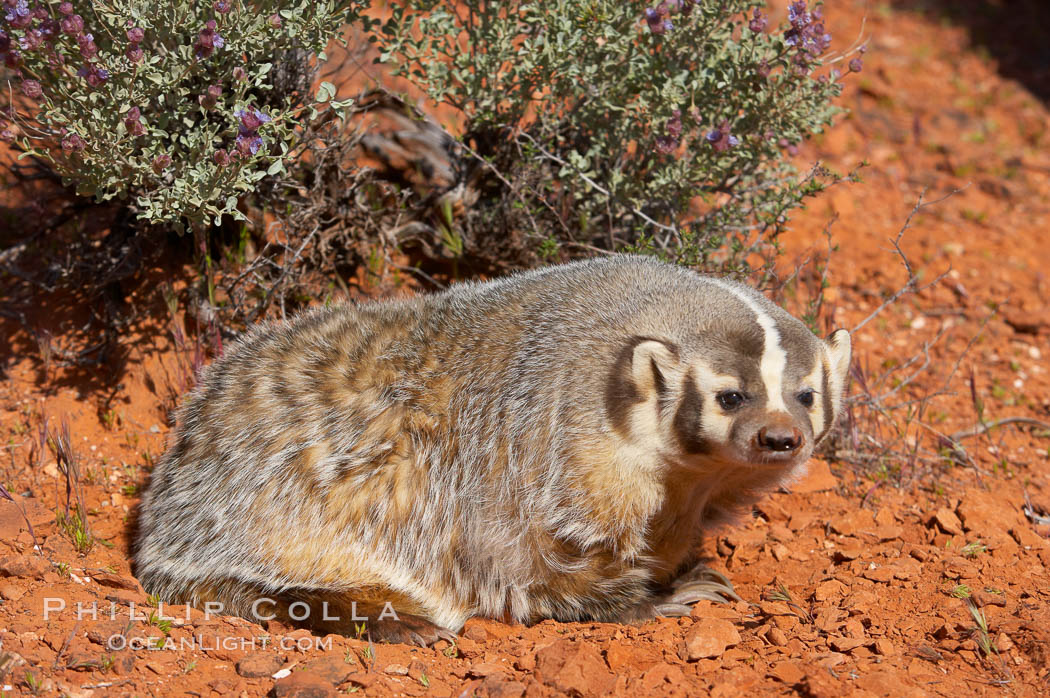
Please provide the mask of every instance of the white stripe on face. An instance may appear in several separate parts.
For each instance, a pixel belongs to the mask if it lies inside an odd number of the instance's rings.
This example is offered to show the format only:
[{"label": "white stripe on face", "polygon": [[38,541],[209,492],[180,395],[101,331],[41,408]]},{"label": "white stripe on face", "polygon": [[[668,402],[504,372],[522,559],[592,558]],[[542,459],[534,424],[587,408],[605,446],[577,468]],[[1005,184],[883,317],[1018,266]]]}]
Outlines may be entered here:
[{"label": "white stripe on face", "polygon": [[782,379],[787,365],[787,355],[780,343],[780,336],[773,318],[763,311],[756,302],[733,286],[715,278],[705,277],[706,280],[729,292],[740,300],[755,314],[757,322],[764,332],[764,344],[760,367],[760,372],[767,396],[767,411],[772,412],[787,412],[782,393]]}]

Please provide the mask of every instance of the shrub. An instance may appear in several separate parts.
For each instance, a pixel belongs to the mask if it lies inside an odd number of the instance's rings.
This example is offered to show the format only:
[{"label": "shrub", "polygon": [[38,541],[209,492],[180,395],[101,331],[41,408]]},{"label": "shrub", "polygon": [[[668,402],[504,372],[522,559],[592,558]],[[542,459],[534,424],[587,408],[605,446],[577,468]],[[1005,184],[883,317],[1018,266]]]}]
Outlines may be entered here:
[{"label": "shrub", "polygon": [[[475,163],[474,176],[482,196],[455,243],[478,252],[503,248],[520,238],[515,254],[524,265],[539,257],[593,250],[630,248],[653,252],[693,265],[745,270],[750,252],[773,249],[788,212],[836,177],[820,167],[802,176],[786,160],[800,141],[830,124],[838,109],[830,103],[841,92],[840,73],[822,70],[831,37],[825,31],[820,9],[793,2],[787,24],[772,32],[758,1],[665,0],[653,8],[620,0],[566,0],[556,6],[531,0],[493,1],[406,0],[396,5],[377,38],[382,60],[423,89],[430,98],[461,112],[466,148],[487,164]],[[844,70],[861,70],[859,55]]]},{"label": "shrub", "polygon": [[29,155],[40,157],[80,193],[102,200],[123,197],[138,218],[150,223],[203,226],[218,221],[224,213],[241,220],[237,197],[251,191],[262,178],[281,172],[293,152],[296,128],[334,95],[334,88],[325,82],[316,96],[309,95],[318,56],[344,23],[358,21],[360,0],[296,0],[291,2],[224,0],[214,2],[115,0],[105,2],[4,0],[0,12],[0,54],[21,97],[20,105],[6,114],[16,127],[0,123],[1,135]]}]

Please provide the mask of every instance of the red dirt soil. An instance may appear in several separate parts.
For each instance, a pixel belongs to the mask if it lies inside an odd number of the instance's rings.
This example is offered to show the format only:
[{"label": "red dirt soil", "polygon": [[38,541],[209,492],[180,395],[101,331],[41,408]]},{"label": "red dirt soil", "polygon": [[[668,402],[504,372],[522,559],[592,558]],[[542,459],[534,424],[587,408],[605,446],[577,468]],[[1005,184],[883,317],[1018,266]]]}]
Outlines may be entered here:
[{"label": "red dirt soil", "polygon": [[[745,601],[731,605],[697,604],[691,617],[630,626],[550,621],[528,628],[484,620],[469,621],[457,642],[424,649],[338,637],[313,638],[305,631],[169,608],[164,623],[131,574],[129,521],[151,464],[166,446],[168,413],[187,359],[172,347],[165,304],[151,282],[126,300],[145,312],[118,340],[129,356],[122,376],[42,360],[36,341],[20,322],[1,317],[0,382],[0,480],[18,502],[0,502],[0,690],[16,695],[333,695],[337,692],[410,696],[683,695],[1044,695],[1050,688],[1050,431],[1014,423],[960,438],[967,455],[937,457],[937,437],[978,427],[970,377],[986,423],[1014,415],[1050,421],[1050,318],[1046,237],[1050,207],[1050,118],[1046,106],[969,44],[967,29],[909,12],[844,1],[828,10],[837,46],[856,34],[865,13],[869,47],[863,73],[849,77],[842,103],[851,110],[833,129],[801,149],[800,162],[822,161],[842,172],[867,159],[863,183],[835,187],[794,218],[785,262],[826,251],[821,230],[837,214],[825,312],[832,325],[853,328],[908,278],[890,243],[924,190],[926,201],[950,197],[917,213],[901,244],[924,284],[947,272],[939,285],[901,299],[854,335],[855,359],[875,392],[885,392],[924,365],[920,378],[884,401],[889,406],[943,390],[945,394],[879,416],[858,409],[858,428],[886,445],[886,455],[844,443],[830,463],[814,460],[808,480],[762,500],[751,520],[706,541],[712,565],[728,574]],[[51,450],[33,451],[45,415],[53,426],[67,418],[81,465],[90,530],[99,542],[79,555],[54,513],[65,506],[65,483]],[[76,350],[92,343],[77,331],[88,313],[60,298],[40,296],[27,324],[50,331],[57,349]],[[66,609],[43,617],[48,598],[65,600]],[[77,615],[77,602],[99,613]]]}]

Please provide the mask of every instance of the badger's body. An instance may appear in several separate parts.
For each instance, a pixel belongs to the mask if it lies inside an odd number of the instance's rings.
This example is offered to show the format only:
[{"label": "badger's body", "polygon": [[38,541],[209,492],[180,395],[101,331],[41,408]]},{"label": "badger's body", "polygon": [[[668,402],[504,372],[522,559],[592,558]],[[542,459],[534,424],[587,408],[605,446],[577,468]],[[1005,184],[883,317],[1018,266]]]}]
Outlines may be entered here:
[{"label": "badger's body", "polygon": [[542,619],[636,620],[671,611],[685,598],[676,582],[692,564],[702,530],[748,508],[759,496],[797,473],[836,416],[849,356],[849,337],[842,331],[824,343],[783,310],[747,287],[639,257],[622,257],[547,268],[492,282],[459,285],[436,295],[310,311],[289,324],[259,327],[208,369],[182,409],[173,444],[156,468],[141,507],[135,569],[146,589],[171,602],[221,602],[229,613],[301,617],[303,606],[288,612],[294,600],[309,604],[310,626],[320,628],[321,601],[328,602],[326,628],[345,631],[365,616],[373,636],[396,640],[431,640],[474,614],[530,622]]}]

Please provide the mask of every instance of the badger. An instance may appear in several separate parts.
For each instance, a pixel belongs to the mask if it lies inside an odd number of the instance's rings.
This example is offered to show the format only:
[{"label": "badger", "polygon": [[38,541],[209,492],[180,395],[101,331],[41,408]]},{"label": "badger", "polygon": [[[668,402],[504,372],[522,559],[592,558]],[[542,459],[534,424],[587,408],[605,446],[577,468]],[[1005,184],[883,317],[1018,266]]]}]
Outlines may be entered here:
[{"label": "badger", "polygon": [[367,633],[371,639],[427,645],[451,637],[474,615],[530,624],[541,620],[629,622],[686,614],[697,600],[738,598],[728,580],[699,562],[701,535],[740,516],[765,493],[801,475],[815,445],[827,435],[840,411],[851,351],[850,334],[840,329],[823,341],[778,305],[745,285],[640,256],[617,256],[533,270],[493,281],[461,283],[431,295],[306,310],[291,322],[259,325],[205,370],[180,410],[169,449],[156,465],[140,506],[134,553],[135,572],[146,590],[169,602],[212,608],[254,619],[275,618],[319,632]]}]

